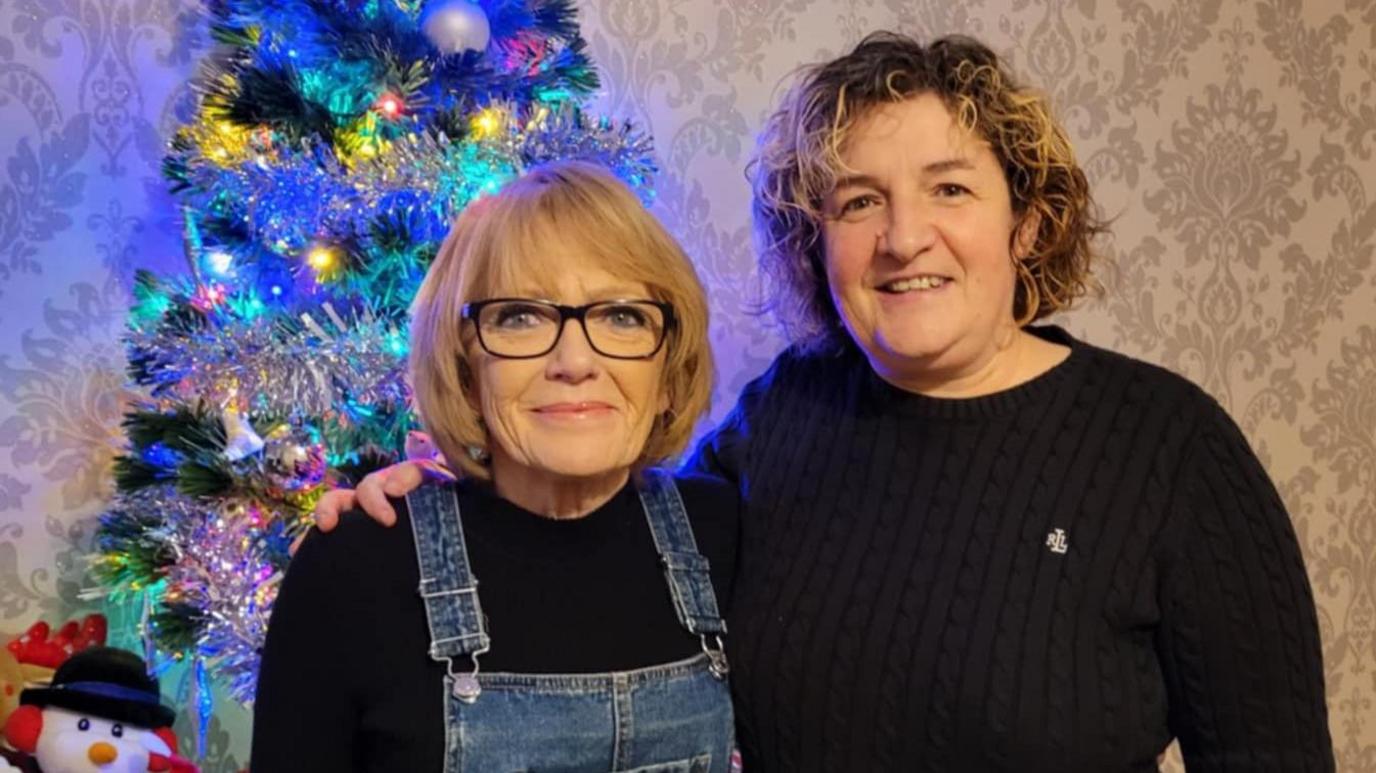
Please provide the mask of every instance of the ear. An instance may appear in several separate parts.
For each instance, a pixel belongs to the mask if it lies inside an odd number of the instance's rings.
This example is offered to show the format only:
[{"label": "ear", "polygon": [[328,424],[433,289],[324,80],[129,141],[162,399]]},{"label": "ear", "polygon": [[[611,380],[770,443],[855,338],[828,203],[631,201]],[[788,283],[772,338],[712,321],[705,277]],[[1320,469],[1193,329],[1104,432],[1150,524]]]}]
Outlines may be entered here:
[{"label": "ear", "polygon": [[179,753],[178,744],[178,739],[170,727],[160,727],[151,731],[166,744],[170,750],[170,753],[175,756]]},{"label": "ear", "polygon": [[[470,407],[474,412],[480,415],[481,411],[481,395],[479,389],[480,385],[472,361],[474,357],[481,355],[481,350],[475,338],[470,347],[466,343],[464,352],[457,357],[455,366],[461,395],[467,400]],[[478,354],[474,353],[471,349],[478,349]]]},{"label": "ear", "polygon": [[1025,260],[1031,253],[1036,244],[1042,218],[1040,213],[1030,208],[1023,212],[1016,225],[1011,247],[1013,259],[1017,261]]},{"label": "ear", "polygon": [[37,742],[42,730],[43,721],[41,708],[33,705],[24,705],[16,709],[9,717],[4,728],[6,740],[11,746],[20,751],[32,755],[36,751]]}]

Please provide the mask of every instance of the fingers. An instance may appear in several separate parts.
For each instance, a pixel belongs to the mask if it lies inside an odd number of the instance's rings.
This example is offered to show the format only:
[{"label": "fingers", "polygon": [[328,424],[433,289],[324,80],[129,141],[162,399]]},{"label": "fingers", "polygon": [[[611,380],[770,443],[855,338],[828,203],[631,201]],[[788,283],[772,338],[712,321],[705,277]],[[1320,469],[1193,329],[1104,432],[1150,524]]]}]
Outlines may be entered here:
[{"label": "fingers", "polygon": [[302,544],[308,532],[304,532],[295,538],[289,546],[288,551],[290,556],[294,557]]},{"label": "fingers", "polygon": [[386,526],[393,526],[397,520],[395,511],[387,497],[402,497],[419,486],[427,477],[449,481],[455,480],[455,476],[441,464],[431,460],[399,463],[370,473],[359,484],[356,490],[341,488],[325,493],[318,502],[314,511],[315,522],[320,531],[327,532],[335,528],[342,513],[352,509],[361,509],[376,521]]},{"label": "fingers", "polygon": [[399,496],[414,487],[405,488],[400,493],[391,494],[388,483],[397,475],[400,469],[410,467],[408,462],[387,467],[369,474],[361,481],[357,490],[357,506],[364,510],[368,516],[387,527],[396,524],[396,513],[386,498],[390,495]]},{"label": "fingers", "polygon": [[421,485],[426,479],[435,480],[453,481],[454,477],[448,470],[431,460],[415,460],[392,466],[383,487],[387,495],[393,497],[404,496]]},{"label": "fingers", "polygon": [[357,507],[355,492],[350,489],[335,489],[324,494],[317,503],[314,509],[313,515],[316,526],[323,532],[328,532],[337,527],[341,513]]},{"label": "fingers", "polygon": [[458,478],[447,466],[443,455],[438,455],[432,459],[421,463],[423,470],[423,478],[443,482],[455,482]]}]

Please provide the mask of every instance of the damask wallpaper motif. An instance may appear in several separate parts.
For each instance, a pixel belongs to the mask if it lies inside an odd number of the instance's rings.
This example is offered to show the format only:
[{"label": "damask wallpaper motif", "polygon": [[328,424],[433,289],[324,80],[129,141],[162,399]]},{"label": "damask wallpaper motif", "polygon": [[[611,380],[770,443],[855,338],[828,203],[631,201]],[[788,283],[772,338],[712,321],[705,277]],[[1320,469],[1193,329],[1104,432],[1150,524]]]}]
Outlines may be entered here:
[{"label": "damask wallpaper motif", "polygon": [[[755,296],[743,166],[781,78],[800,63],[837,54],[874,28],[895,28],[924,37],[962,31],[984,38],[1054,97],[1105,210],[1116,219],[1100,272],[1104,293],[1060,321],[1081,337],[1181,371],[1213,393],[1237,419],[1268,467],[1296,522],[1320,610],[1332,727],[1340,771],[1376,773],[1376,202],[1376,93],[1376,0],[1005,0],[582,0],[584,30],[605,79],[602,107],[652,128],[662,164],[656,209],[695,257],[711,293],[721,376],[713,417],[727,411],[737,390],[772,358],[782,341],[763,321],[747,312]],[[163,141],[191,98],[186,83],[205,44],[196,22],[196,0],[0,0],[0,545],[0,630],[20,630],[36,617],[59,618],[84,610],[81,557],[104,497],[124,393],[118,338],[134,267],[174,270],[182,261],[174,210],[156,173]],[[248,715],[224,704],[209,737],[209,770],[235,770],[246,761]]]}]

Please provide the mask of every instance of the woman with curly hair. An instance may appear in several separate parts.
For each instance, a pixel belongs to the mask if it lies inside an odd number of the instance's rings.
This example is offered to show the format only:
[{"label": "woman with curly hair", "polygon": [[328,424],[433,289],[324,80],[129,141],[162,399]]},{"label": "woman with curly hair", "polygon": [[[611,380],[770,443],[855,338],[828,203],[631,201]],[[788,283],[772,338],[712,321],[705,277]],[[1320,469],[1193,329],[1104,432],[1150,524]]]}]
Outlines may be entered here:
[{"label": "woman with curly hair", "polygon": [[[1092,286],[1093,238],[1104,229],[1067,137],[1041,94],[1019,84],[988,47],[964,37],[924,43],[880,32],[833,61],[804,69],[766,126],[750,171],[761,269],[772,281],[771,309],[789,330],[793,345],[744,390],[732,415],[703,441],[687,467],[735,481],[745,500],[739,566],[729,620],[733,644],[733,693],[747,770],[1147,771],[1173,738],[1180,740],[1188,770],[1333,770],[1317,619],[1297,540],[1279,496],[1233,421],[1204,391],[1175,374],[1078,340],[1041,319],[1068,307]],[[399,493],[419,479],[417,468],[401,466],[365,482],[358,501],[385,519],[384,493]]]}]

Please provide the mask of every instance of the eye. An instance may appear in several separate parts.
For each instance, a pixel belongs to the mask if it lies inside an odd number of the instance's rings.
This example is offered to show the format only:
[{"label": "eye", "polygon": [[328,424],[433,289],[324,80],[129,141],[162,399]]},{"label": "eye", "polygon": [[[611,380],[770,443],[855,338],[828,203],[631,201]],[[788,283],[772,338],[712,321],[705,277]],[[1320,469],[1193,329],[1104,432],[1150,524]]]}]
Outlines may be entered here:
[{"label": "eye", "polygon": [[962,185],[948,182],[949,183],[941,183],[936,186],[935,191],[936,195],[943,198],[957,197],[969,193],[969,189]]},{"label": "eye", "polygon": [[845,200],[840,208],[840,214],[844,215],[862,211],[878,204],[879,200],[878,197],[872,194],[865,194]]},{"label": "eye", "polygon": [[124,730],[121,724],[116,723],[112,726],[111,731],[112,736],[119,738],[123,736]]},{"label": "eye", "polygon": [[504,304],[497,309],[492,323],[497,327],[508,330],[519,330],[533,328],[545,321],[545,316],[538,307],[526,304]]},{"label": "eye", "polygon": [[83,717],[78,721],[77,726],[78,731],[89,731],[91,724],[89,719]]},{"label": "eye", "polygon": [[616,328],[641,328],[650,325],[650,321],[646,313],[637,307],[626,305],[606,307],[599,316]]}]

